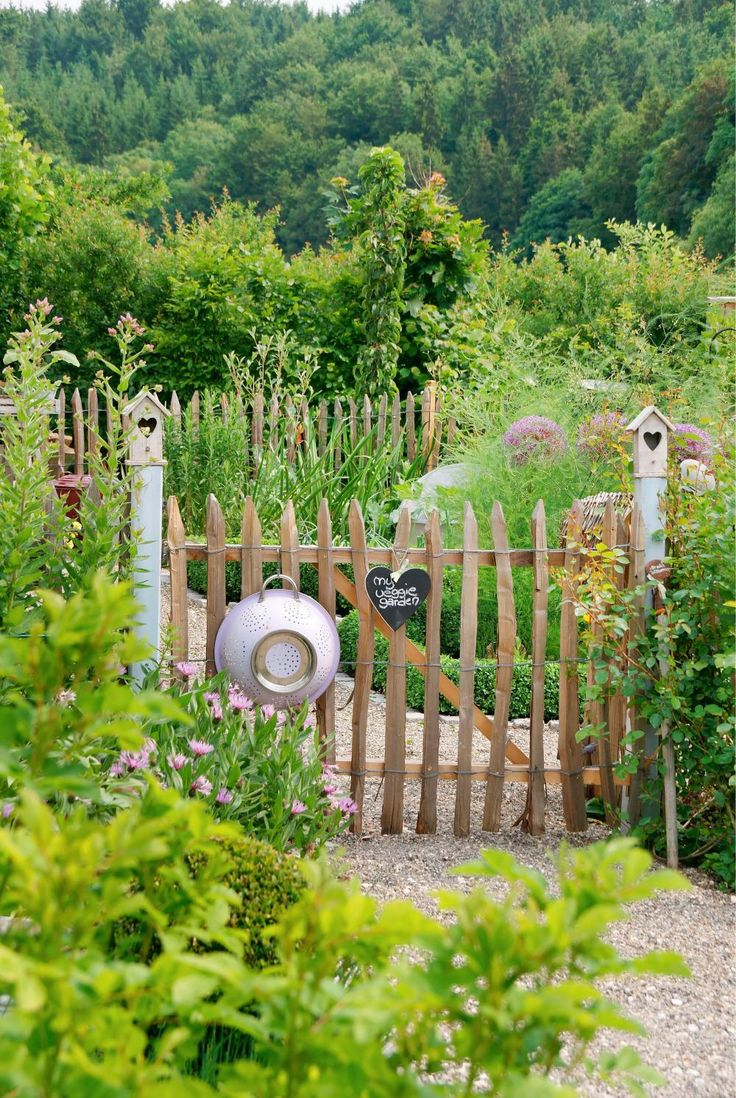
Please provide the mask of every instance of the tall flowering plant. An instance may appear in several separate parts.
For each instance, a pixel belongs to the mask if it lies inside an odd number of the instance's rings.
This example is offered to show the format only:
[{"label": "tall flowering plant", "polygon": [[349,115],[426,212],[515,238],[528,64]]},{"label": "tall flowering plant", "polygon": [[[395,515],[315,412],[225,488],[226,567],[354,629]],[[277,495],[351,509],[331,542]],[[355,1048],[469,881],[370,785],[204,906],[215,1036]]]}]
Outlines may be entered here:
[{"label": "tall flowering plant", "polygon": [[181,698],[193,722],[188,726],[172,720],[152,729],[141,750],[120,753],[112,760],[107,774],[112,791],[135,787],[148,774],[187,797],[205,801],[217,818],[237,821],[248,834],[267,841],[279,850],[313,851],[345,830],[356,807],[345,791],[341,790],[334,769],[328,766],[308,708],[279,713],[271,706],[258,707],[222,674],[196,685],[197,667],[184,662],[177,667],[182,678],[169,689]]},{"label": "tall flowering plant", "polygon": [[510,425],[503,437],[504,445],[508,451],[511,462],[516,465],[522,465],[534,458],[550,459],[561,456],[567,449],[567,439],[561,426],[547,417],[531,415],[521,418]]}]

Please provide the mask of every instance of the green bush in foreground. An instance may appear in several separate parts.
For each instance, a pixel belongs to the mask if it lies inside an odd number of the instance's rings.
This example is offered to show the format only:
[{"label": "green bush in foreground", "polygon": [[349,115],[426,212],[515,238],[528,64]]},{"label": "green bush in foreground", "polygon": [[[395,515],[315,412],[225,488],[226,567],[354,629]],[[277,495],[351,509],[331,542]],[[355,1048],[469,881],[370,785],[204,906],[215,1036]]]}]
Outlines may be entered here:
[{"label": "green bush in foreground", "polygon": [[[519,662],[514,668],[511,695],[510,719],[528,718],[530,713],[532,682],[532,669],[529,662]],[[475,703],[484,713],[492,713],[495,708],[495,689],[496,667],[495,660],[479,658],[476,662],[475,685]],[[357,658],[358,612],[353,611],[338,624],[341,649],[341,664],[348,673],[354,673]],[[559,696],[559,670],[556,664],[545,665],[545,721],[558,717]],[[387,675],[388,641],[378,632],[375,639],[375,665],[373,671],[372,688],[379,692],[385,692]],[[424,678],[418,670],[410,666],[407,670],[407,707],[422,711],[424,704]],[[452,682],[459,685],[460,661],[453,657],[441,655],[442,670]],[[458,711],[446,698],[440,697],[440,714],[456,715]]]},{"label": "green bush in foreground", "polygon": [[[141,796],[106,820],[96,815],[105,790],[95,792],[91,753],[118,737],[132,747],[178,704],[109,680],[123,646],[118,621],[133,614],[126,588],[100,576],[88,597],[43,599],[41,628],[30,638],[0,638],[0,670],[16,665],[15,686],[0,698],[0,779],[13,784],[13,809],[0,817],[0,1092],[31,1098],[283,1098],[323,1098],[347,1092],[372,1098],[468,1093],[483,1074],[497,1096],[570,1094],[581,1077],[626,1083],[634,1094],[643,1095],[642,1083],[658,1080],[631,1049],[590,1057],[589,1045],[603,1028],[642,1033],[596,986],[605,977],[648,973],[687,974],[679,957],[655,953],[626,961],[604,938],[609,925],[624,916],[624,904],[688,884],[671,871],[651,873],[651,857],[626,839],[559,854],[559,888],[498,850],[460,872],[487,878],[500,875],[511,885],[501,902],[483,890],[443,894],[440,900],[453,919],[431,919],[406,902],[388,903],[381,912],[358,884],[338,883],[320,863],[304,863],[309,886],[282,914],[274,938],[275,965],[258,971],[243,962],[247,941],[237,893],[250,863],[233,825],[215,823],[205,802],[147,783]],[[143,931],[132,957],[116,951],[121,922],[138,921]],[[59,811],[44,803],[42,778],[53,775]],[[35,732],[37,742],[20,767],[14,745]],[[271,891],[267,861],[253,848],[258,870],[266,868],[265,891]],[[113,637],[100,653],[100,621]],[[290,898],[288,890],[271,892],[276,905]],[[466,1072],[468,1084],[438,1079],[441,1070],[454,1080]],[[81,728],[76,740],[68,736],[70,718]],[[79,770],[90,773],[79,800]],[[552,1070],[572,1085],[550,1082]]]}]

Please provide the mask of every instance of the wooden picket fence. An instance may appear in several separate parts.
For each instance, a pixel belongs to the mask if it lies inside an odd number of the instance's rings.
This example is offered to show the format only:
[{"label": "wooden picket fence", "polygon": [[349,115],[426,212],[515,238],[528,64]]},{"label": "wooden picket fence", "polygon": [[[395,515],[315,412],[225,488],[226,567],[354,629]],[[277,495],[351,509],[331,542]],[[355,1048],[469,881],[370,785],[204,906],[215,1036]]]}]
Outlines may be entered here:
[{"label": "wooden picket fence", "polygon": [[[287,395],[282,404],[276,396],[268,400],[260,391],[247,400],[223,392],[213,401],[224,422],[234,416],[246,421],[246,434],[251,442],[243,461],[255,467],[264,448],[283,447],[292,461],[301,441],[313,438],[321,456],[331,439],[335,448],[335,468],[341,466],[341,451],[365,441],[364,455],[388,445],[399,449],[400,455],[411,461],[423,455],[426,470],[435,469],[443,449],[454,440],[457,421],[443,412],[444,395],[431,383],[416,397],[410,393],[404,398],[383,394],[373,399],[366,395],[361,399],[348,395],[328,403],[323,399],[311,404],[305,398],[297,404]],[[84,397],[77,388],[69,395],[62,387],[49,401],[50,432],[57,438],[58,470],[80,474],[86,472],[86,455],[95,449],[106,436],[106,414],[95,388],[90,388]],[[196,391],[184,406],[174,390],[168,403],[172,424],[179,430],[197,430],[202,414],[204,398]],[[0,404],[0,414],[13,412]]]},{"label": "wooden picket fence", "polygon": [[[417,398],[410,392],[403,400],[398,394],[391,396],[385,393],[372,399],[367,394],[361,398],[348,395],[330,402],[324,399],[310,403],[306,398],[296,403],[289,395],[281,402],[276,395],[268,401],[262,391],[247,399],[225,393],[220,394],[216,404],[223,421],[236,417],[246,421],[246,433],[250,440],[249,452],[254,464],[264,448],[284,445],[290,460],[294,458],[301,440],[314,439],[321,456],[331,440],[337,451],[336,468],[340,466],[340,449],[349,446],[354,449],[363,439],[369,442],[366,453],[389,444],[410,461],[423,454],[428,470],[437,465],[443,446],[452,442],[456,431],[455,418],[443,414],[443,395],[430,383]],[[184,408],[174,390],[168,405],[174,424],[181,428],[198,429],[204,401],[196,391]]]},{"label": "wooden picket fence", "polygon": [[[421,798],[415,830],[428,834],[436,832],[438,779],[456,782],[454,833],[465,837],[471,828],[471,782],[485,783],[482,829],[499,830],[504,782],[525,782],[528,794],[521,824],[533,836],[544,833],[546,786],[561,785],[566,827],[572,832],[586,829],[586,789],[598,790],[612,819],[624,784],[614,772],[626,726],[637,718],[622,695],[589,707],[585,723],[603,726],[606,732],[587,753],[579,742],[581,681],[593,672],[584,654],[581,659],[577,615],[570,595],[572,578],[585,563],[582,507],[577,503],[570,513],[562,549],[549,546],[543,502],[538,503],[531,520],[531,548],[510,549],[502,507],[496,502],[489,517],[494,549],[479,549],[477,520],[469,503],[465,508],[462,549],[444,549],[438,512],[430,514],[423,547],[409,547],[410,513],[403,505],[392,549],[368,546],[360,505],[354,500],[349,511],[349,546],[334,545],[330,512],[324,499],[319,513],[317,545],[300,545],[293,502],[282,513],[279,545],[262,545],[261,524],[251,499],[244,504],[240,543],[227,543],[221,506],[213,495],[208,496],[205,544],[187,539],[176,498],[170,497],[167,505],[173,662],[188,660],[187,561],[207,561],[206,672],[213,673],[215,637],[226,613],[225,565],[229,561],[241,564],[241,598],[261,590],[264,563],[274,563],[298,585],[301,564],[311,564],[318,570],[320,604],[335,618],[337,593],[359,611],[359,628],[355,666],[350,758],[334,757],[335,689],[332,685],[317,703],[317,723],[339,772],[350,776],[352,796],[357,806],[352,830],[361,833],[366,779],[383,779],[382,831],[393,834],[403,830],[405,782],[421,781]],[[432,581],[427,603],[424,650],[407,638],[405,625],[393,632],[371,606],[364,580],[370,567],[381,564],[395,568],[402,562],[426,568]],[[528,750],[522,751],[508,736],[516,635],[514,569],[532,568],[534,577],[532,685]],[[495,567],[498,604],[498,640],[494,715],[483,713],[474,703],[479,568]],[[544,688],[548,624],[548,594],[551,568],[562,589],[560,646],[559,663],[559,766],[544,765]],[[459,687],[443,674],[440,663],[440,618],[444,567],[462,566]],[[644,549],[641,515],[636,506],[626,523],[608,502],[600,531],[602,542],[628,551],[628,574],[612,576],[616,583],[637,586],[643,581]],[[365,757],[376,630],[389,638],[385,715],[385,751],[382,760]],[[425,678],[422,762],[406,758],[406,677],[410,664]],[[456,762],[439,760],[441,695],[459,710]],[[473,730],[479,730],[489,741],[487,762],[473,761]],[[340,568],[350,564],[354,582]]]}]

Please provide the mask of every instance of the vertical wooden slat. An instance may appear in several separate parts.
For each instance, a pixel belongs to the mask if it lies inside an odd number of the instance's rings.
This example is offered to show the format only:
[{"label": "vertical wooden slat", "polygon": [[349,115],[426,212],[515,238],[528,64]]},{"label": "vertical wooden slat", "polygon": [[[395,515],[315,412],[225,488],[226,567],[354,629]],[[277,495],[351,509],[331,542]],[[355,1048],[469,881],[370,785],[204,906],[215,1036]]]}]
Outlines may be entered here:
[{"label": "vertical wooden slat", "polygon": [[333,428],[334,450],[334,468],[335,472],[340,470],[342,463],[343,414],[342,404],[337,397],[334,403],[334,419]]},{"label": "vertical wooden slat", "polygon": [[470,833],[471,770],[474,721],[474,694],[478,607],[478,535],[477,522],[470,502],[465,505],[464,521],[462,582],[460,619],[459,688],[460,694],[458,740],[458,771],[456,789],[454,832],[456,836],[465,837]]},{"label": "vertical wooden slat", "polygon": [[287,395],[285,402],[285,419],[287,458],[288,461],[293,463],[296,452],[296,416],[293,402],[291,396]]},{"label": "vertical wooden slat", "polygon": [[455,416],[449,416],[447,424],[446,438],[448,447],[452,446],[455,438],[457,426],[457,422]]},{"label": "vertical wooden slat", "polygon": [[[612,770],[613,762],[610,737],[610,699],[607,695],[601,707],[602,711],[603,732],[599,739],[598,744],[601,778],[601,793],[604,804],[606,819],[609,825],[614,823],[616,818],[617,794]],[[602,541],[610,550],[616,545],[616,517],[612,502],[609,498],[604,512],[602,532]],[[612,567],[609,571],[609,577],[613,583],[614,575]]]},{"label": "vertical wooden slat", "polygon": [[349,420],[350,447],[354,450],[357,444],[358,432],[358,412],[356,403],[352,396],[348,396]]},{"label": "vertical wooden slat", "polygon": [[[609,700],[607,728],[610,746],[611,758],[615,766],[620,760],[621,746],[626,730],[627,701],[620,689],[616,689]],[[623,517],[617,513],[616,518],[616,525],[615,544],[623,548],[629,540]],[[619,592],[623,590],[626,584],[625,570],[617,570],[614,574],[615,586]],[[621,786],[615,784],[616,803],[620,807],[622,790]]]},{"label": "vertical wooden slat", "polygon": [[383,393],[380,398],[378,411],[377,428],[377,452],[382,449],[386,433],[387,417],[387,409],[388,397],[386,393]]},{"label": "vertical wooden slat", "polygon": [[79,390],[75,389],[71,400],[72,418],[72,427],[74,454],[74,474],[80,474],[84,472],[84,462],[85,440],[83,407]]},{"label": "vertical wooden slat", "polygon": [[263,392],[259,390],[255,394],[253,398],[251,432],[251,447],[253,454],[255,466],[260,462],[263,451],[264,419],[264,397]]},{"label": "vertical wooden slat", "polygon": [[63,474],[65,467],[67,447],[65,430],[66,420],[66,400],[65,391],[62,386],[59,390],[57,397],[57,426],[58,448],[58,464],[60,473]]},{"label": "vertical wooden slat", "polygon": [[543,501],[539,500],[534,510],[531,522],[534,582],[534,602],[532,636],[532,691],[530,721],[529,779],[526,810],[522,822],[522,829],[533,835],[542,835],[545,829],[544,733],[544,680],[547,632],[548,589],[549,575],[547,549],[545,511]]},{"label": "vertical wooden slat", "polygon": [[274,394],[271,399],[269,406],[268,445],[272,452],[276,452],[279,447],[278,431],[279,409],[278,397]]},{"label": "vertical wooden slat", "polygon": [[261,524],[252,497],[248,496],[245,501],[241,529],[241,599],[260,591],[263,582],[261,542],[262,537]]},{"label": "vertical wooden slat", "polygon": [[96,387],[89,387],[88,392],[87,425],[87,451],[93,457],[99,450],[99,418],[98,393]]},{"label": "vertical wooden slat", "polygon": [[[299,542],[293,501],[289,500],[283,512],[280,525],[280,569],[282,573],[290,577],[300,589]],[[283,583],[282,587],[288,587],[287,583]]]},{"label": "vertical wooden slat", "polygon": [[398,392],[393,398],[391,414],[391,441],[392,449],[396,450],[400,443],[401,439],[401,401]]},{"label": "vertical wooden slat", "polygon": [[[318,593],[319,601],[334,621],[336,612],[336,602],[332,545],[332,524],[327,500],[323,498],[319,507],[317,527],[318,547]],[[327,761],[331,763],[335,762],[335,688],[333,680],[317,701],[316,708],[319,733],[323,743],[327,742]]]},{"label": "vertical wooden slat", "polygon": [[299,422],[297,426],[297,443],[303,442],[308,444],[311,440],[313,436],[313,427],[311,411],[308,403],[305,397],[302,397],[299,409]]},{"label": "vertical wooden slat", "polygon": [[191,397],[190,406],[190,411],[192,430],[195,435],[198,431],[200,420],[200,394],[196,389]]},{"label": "vertical wooden slat", "polygon": [[422,454],[429,468],[432,446],[432,426],[431,422],[433,413],[432,402],[432,390],[430,385],[426,385],[422,393],[421,410],[421,442]]},{"label": "vertical wooden slat", "polygon": [[410,391],[407,396],[406,401],[406,428],[407,450],[407,459],[412,462],[416,456],[416,438],[415,415],[415,400],[413,395]]},{"label": "vertical wooden slat", "polygon": [[433,470],[439,463],[442,442],[443,422],[442,414],[443,404],[443,399],[442,394],[437,392],[435,387],[433,394],[435,404],[433,424],[433,437],[434,439],[430,466]]},{"label": "vertical wooden slat", "polygon": [[167,542],[169,551],[170,599],[170,615],[172,634],[172,654],[174,663],[186,661],[189,655],[187,589],[187,562],[185,545],[186,537],[177,498],[171,495],[167,502]]},{"label": "vertical wooden slat", "polygon": [[324,455],[327,444],[328,420],[328,412],[326,400],[322,400],[319,405],[318,424],[318,452],[319,456]]},{"label": "vertical wooden slat", "polygon": [[179,428],[181,427],[181,405],[176,390],[173,390],[171,394],[169,408],[173,423]]},{"label": "vertical wooden slat", "polygon": [[431,585],[427,601],[426,618],[425,648],[427,665],[425,677],[422,764],[422,783],[416,831],[421,834],[435,834],[437,825],[437,790],[440,734],[439,713],[439,694],[441,643],[440,632],[443,582],[442,533],[439,512],[433,508],[428,519],[425,535],[427,569]]},{"label": "vertical wooden slat", "polygon": [[[640,733],[632,749],[638,760],[637,770],[631,776],[628,794],[628,826],[633,827],[638,825],[641,815],[641,800],[644,758],[644,724],[635,705],[635,699],[631,699],[628,720],[629,728]],[[629,540],[629,563],[627,580],[629,588],[635,590],[645,583],[645,551],[643,519],[639,505],[634,503],[631,514]],[[637,612],[630,625],[628,633],[628,643],[631,657],[635,658],[635,651],[632,647],[638,637],[642,635],[644,627],[644,596],[638,595],[636,601]]]},{"label": "vertical wooden slat", "polygon": [[[406,625],[392,631],[389,641],[385,715],[385,753],[384,792],[381,821],[381,829],[383,834],[400,834],[403,830],[403,815],[406,750],[406,655],[405,651]],[[399,569],[409,541],[411,519],[409,503],[405,501],[400,510],[392,555],[392,569]]]},{"label": "vertical wooden slat", "polygon": [[351,824],[354,834],[362,834],[366,755],[366,738],[375,643],[372,605],[368,597],[365,585],[368,568],[365,529],[361,508],[357,500],[353,499],[350,504],[349,525],[350,542],[353,552],[353,565],[359,621],[359,627],[354,684],[352,720],[351,773],[351,794],[357,808]]},{"label": "vertical wooden slat", "polygon": [[361,459],[365,464],[369,461],[374,449],[373,440],[371,436],[372,428],[372,406],[368,394],[365,394],[363,400],[363,431],[364,445],[361,451]]},{"label": "vertical wooden slat", "polygon": [[565,556],[562,583],[562,598],[560,628],[559,709],[559,739],[558,748],[561,772],[563,809],[567,830],[578,833],[587,829],[587,820],[584,784],[582,774],[584,759],[581,744],[576,740],[580,726],[578,656],[578,628],[573,597],[572,582],[580,567],[580,549],[582,537],[583,511],[581,503],[576,501],[569,514],[565,537]]},{"label": "vertical wooden slat", "polygon": [[226,604],[225,571],[225,522],[219,502],[213,494],[208,494],[206,509],[207,563],[207,606],[206,629],[206,675],[215,674],[214,651],[215,638],[225,614]]},{"label": "vertical wooden slat", "polygon": [[506,746],[510,708],[516,633],[516,620],[512,570],[510,562],[508,536],[505,518],[501,504],[497,500],[492,507],[491,524],[496,561],[498,636],[496,659],[496,681],[493,737],[490,748],[489,775],[487,780],[484,809],[483,830],[496,832],[500,828],[505,770]]}]

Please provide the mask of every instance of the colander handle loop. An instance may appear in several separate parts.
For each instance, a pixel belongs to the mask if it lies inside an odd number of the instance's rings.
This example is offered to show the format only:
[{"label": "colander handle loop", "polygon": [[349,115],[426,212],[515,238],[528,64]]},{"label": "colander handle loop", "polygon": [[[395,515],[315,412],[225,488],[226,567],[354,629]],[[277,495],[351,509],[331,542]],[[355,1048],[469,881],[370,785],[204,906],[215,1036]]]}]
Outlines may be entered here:
[{"label": "colander handle loop", "polygon": [[285,581],[293,587],[295,601],[299,601],[299,591],[296,583],[292,577],[288,575],[279,573],[269,577],[263,582],[259,598],[259,602],[264,601],[265,588],[274,581],[279,580]]}]

